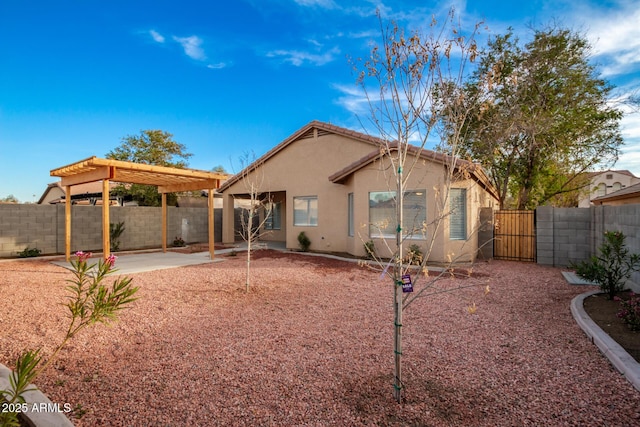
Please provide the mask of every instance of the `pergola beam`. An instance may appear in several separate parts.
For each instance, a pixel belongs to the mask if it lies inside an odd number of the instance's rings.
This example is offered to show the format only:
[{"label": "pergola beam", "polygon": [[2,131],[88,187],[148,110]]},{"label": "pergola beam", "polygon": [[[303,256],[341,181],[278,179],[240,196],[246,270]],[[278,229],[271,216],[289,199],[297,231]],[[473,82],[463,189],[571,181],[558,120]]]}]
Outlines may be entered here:
[{"label": "pergola beam", "polygon": [[93,182],[102,180],[107,179],[114,179],[114,172],[112,168],[107,166],[103,166],[90,171],[78,173],[74,175],[63,177],[61,180],[61,186],[69,186]]},{"label": "pergola beam", "polygon": [[163,193],[177,192],[190,191],[203,190],[214,189],[218,187],[218,180],[214,179],[208,180],[200,180],[192,182],[186,183],[173,184],[158,186],[158,192]]}]

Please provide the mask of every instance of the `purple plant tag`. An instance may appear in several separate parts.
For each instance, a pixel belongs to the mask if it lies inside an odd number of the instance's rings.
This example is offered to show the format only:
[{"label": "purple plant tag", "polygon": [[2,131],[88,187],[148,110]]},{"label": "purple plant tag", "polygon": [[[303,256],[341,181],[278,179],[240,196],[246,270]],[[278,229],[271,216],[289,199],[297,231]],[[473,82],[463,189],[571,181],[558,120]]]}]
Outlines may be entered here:
[{"label": "purple plant tag", "polygon": [[402,289],[404,293],[414,292],[413,291],[413,287],[410,274],[406,274],[402,276]]}]

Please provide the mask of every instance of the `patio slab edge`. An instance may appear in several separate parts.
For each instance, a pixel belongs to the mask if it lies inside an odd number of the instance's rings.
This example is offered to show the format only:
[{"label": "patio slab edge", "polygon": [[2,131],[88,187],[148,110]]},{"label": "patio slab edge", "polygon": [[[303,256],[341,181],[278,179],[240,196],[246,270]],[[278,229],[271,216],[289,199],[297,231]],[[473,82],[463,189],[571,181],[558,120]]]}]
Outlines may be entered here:
[{"label": "patio slab edge", "polygon": [[640,392],[640,364],[614,340],[594,322],[586,312],[583,304],[585,299],[601,292],[598,290],[584,293],[577,296],[571,301],[571,312],[575,320],[585,333],[619,372]]}]

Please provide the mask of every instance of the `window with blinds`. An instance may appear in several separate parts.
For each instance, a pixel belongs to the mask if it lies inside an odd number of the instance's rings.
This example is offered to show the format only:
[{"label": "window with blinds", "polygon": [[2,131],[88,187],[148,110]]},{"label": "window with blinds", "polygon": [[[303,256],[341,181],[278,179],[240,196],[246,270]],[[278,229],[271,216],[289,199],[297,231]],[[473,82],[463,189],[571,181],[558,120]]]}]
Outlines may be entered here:
[{"label": "window with blinds", "polygon": [[467,240],[467,212],[466,189],[452,188],[449,195],[450,203],[450,215],[449,220],[450,240]]},{"label": "window with blinds", "polygon": [[[396,218],[396,191],[388,192],[369,192],[369,205],[370,237],[385,237],[383,238],[395,237],[398,224]],[[424,238],[424,232],[426,221],[426,190],[404,191],[403,206],[403,232],[405,236],[416,238]]]},{"label": "window with blinds", "polygon": [[294,226],[318,226],[318,203],[317,196],[305,196],[303,197],[293,197],[294,211]]}]

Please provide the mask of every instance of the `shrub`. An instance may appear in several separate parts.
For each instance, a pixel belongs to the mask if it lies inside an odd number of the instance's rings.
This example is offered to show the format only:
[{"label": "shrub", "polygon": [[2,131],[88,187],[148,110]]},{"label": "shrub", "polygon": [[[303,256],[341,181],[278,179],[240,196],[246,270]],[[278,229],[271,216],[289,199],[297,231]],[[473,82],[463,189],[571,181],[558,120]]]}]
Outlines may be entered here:
[{"label": "shrub", "polygon": [[173,242],[173,246],[176,247],[184,247],[185,245],[185,241],[180,237],[175,237],[175,238]]},{"label": "shrub", "polygon": [[[70,321],[66,334],[61,342],[44,363],[40,349],[24,351],[18,358],[14,369],[9,378],[9,388],[4,390],[0,389],[0,400],[15,408],[25,403],[23,394],[33,389],[30,385],[38,375],[44,371],[47,367],[57,356],[62,348],[79,332],[87,327],[99,323],[107,324],[117,319],[119,312],[135,300],[134,296],[138,288],[131,285],[132,278],[120,276],[109,286],[102,284],[103,279],[117,270],[113,269],[116,259],[113,255],[104,260],[100,260],[97,264],[88,264],[87,260],[91,257],[91,253],[76,252],[77,260],[71,260],[74,278],[67,281],[72,283],[66,287],[68,293],[66,303],[62,304],[67,308]],[[19,425],[17,411],[0,411],[0,426],[10,426]]]},{"label": "shrub", "polygon": [[630,254],[625,244],[625,237],[623,233],[607,231],[604,235],[605,240],[599,248],[599,256],[592,256],[588,261],[583,261],[577,264],[573,263],[570,266],[575,269],[577,274],[587,280],[597,283],[603,292],[607,293],[609,299],[613,299],[618,292],[623,290],[624,283],[631,275],[635,271],[640,270],[640,254]]},{"label": "shrub", "polygon": [[409,250],[407,254],[408,263],[414,265],[421,265],[421,264],[423,260],[423,255],[420,247],[416,244],[412,244],[411,246],[410,244]]},{"label": "shrub", "polygon": [[310,240],[306,235],[304,231],[300,232],[297,238],[301,249],[304,253],[308,251],[311,244]]},{"label": "shrub", "polygon": [[41,254],[41,250],[40,250],[36,248],[31,248],[27,247],[22,251],[17,253],[20,258],[35,257],[39,256]]},{"label": "shrub", "polygon": [[365,258],[368,259],[375,259],[376,255],[376,253],[375,244],[373,240],[368,241],[364,243],[365,254]]},{"label": "shrub", "polygon": [[118,251],[120,243],[119,238],[125,230],[124,226],[124,222],[120,222],[116,223],[109,223],[110,233],[110,246],[111,251]]},{"label": "shrub", "polygon": [[617,317],[622,319],[630,328],[632,330],[636,331],[640,331],[640,295],[635,294],[631,292],[628,300],[625,300],[617,298],[615,299],[620,301],[621,305],[621,309],[617,312]]}]

